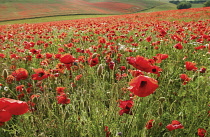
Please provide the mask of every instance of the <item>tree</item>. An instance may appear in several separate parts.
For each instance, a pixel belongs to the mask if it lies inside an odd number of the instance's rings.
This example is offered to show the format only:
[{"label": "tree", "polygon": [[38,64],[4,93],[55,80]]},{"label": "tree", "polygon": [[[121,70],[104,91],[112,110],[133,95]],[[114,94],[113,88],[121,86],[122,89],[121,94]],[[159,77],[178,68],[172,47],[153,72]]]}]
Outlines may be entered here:
[{"label": "tree", "polygon": [[209,0],[204,3],[204,7],[210,7],[210,0]]},{"label": "tree", "polygon": [[177,9],[187,9],[192,7],[190,6],[192,6],[190,2],[181,2],[177,5]]}]

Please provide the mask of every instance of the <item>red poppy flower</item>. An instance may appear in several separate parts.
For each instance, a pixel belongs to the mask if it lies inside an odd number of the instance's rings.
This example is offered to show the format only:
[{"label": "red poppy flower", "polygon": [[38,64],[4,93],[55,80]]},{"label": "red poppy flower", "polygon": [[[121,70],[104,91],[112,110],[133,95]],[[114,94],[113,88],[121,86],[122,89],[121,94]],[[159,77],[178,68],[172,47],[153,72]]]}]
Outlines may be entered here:
[{"label": "red poppy flower", "polygon": [[22,92],[24,88],[24,85],[18,85],[20,86],[16,86],[16,91]]},{"label": "red poppy flower", "polygon": [[206,130],[202,128],[198,128],[198,132],[197,133],[199,137],[205,137],[206,133]]},{"label": "red poppy flower", "polygon": [[81,73],[79,76],[78,74],[75,78],[76,82],[77,81],[81,79],[83,75]]},{"label": "red poppy flower", "polygon": [[159,77],[160,75],[159,71],[160,72],[162,72],[162,69],[157,66],[152,66],[150,73],[157,74]]},{"label": "red poppy flower", "polygon": [[47,59],[49,59],[53,57],[53,54],[51,53],[46,53],[45,55]]},{"label": "red poppy flower", "polygon": [[140,71],[151,72],[152,65],[151,64],[148,59],[145,58],[141,56],[137,55],[136,57],[128,57],[126,58],[127,62],[133,66],[137,69],[142,70]]},{"label": "red poppy flower", "polygon": [[60,104],[69,104],[70,103],[70,99],[66,97],[68,96],[64,93],[63,93],[56,97],[57,99],[57,103]]},{"label": "red poppy flower", "polygon": [[32,77],[33,80],[42,80],[48,77],[49,75],[49,73],[43,69],[41,68],[37,68],[39,69],[34,69],[34,72],[37,74],[33,74]]},{"label": "red poppy flower", "polygon": [[203,45],[196,47],[193,48],[196,50],[205,49],[207,47]]},{"label": "red poppy flower", "polygon": [[179,44],[174,45],[174,48],[179,49],[183,49],[183,45],[182,47],[181,43],[177,43]]},{"label": "red poppy flower", "polygon": [[109,64],[109,69],[113,70],[115,67],[115,62],[114,61],[110,61]]},{"label": "red poppy flower", "polygon": [[24,80],[27,79],[28,75],[28,71],[27,70],[23,68],[20,68],[18,69],[13,72],[12,71],[12,76],[15,77],[16,81]]},{"label": "red poppy flower", "polygon": [[121,66],[119,67],[120,71],[125,71],[126,69],[126,67],[125,66]]},{"label": "red poppy flower", "polygon": [[158,56],[154,56],[153,59],[154,59],[156,63],[161,63],[163,59],[164,60],[168,58],[168,54],[155,54]]},{"label": "red poppy flower", "polygon": [[196,63],[190,62],[185,62],[185,66],[188,71],[194,70],[193,71],[197,70],[197,67],[195,67]]},{"label": "red poppy flower", "polygon": [[152,39],[151,35],[150,37],[149,35],[146,39],[147,42],[150,42]]},{"label": "red poppy flower", "polygon": [[1,53],[0,52],[0,57],[3,58],[5,58],[5,54]]},{"label": "red poppy flower", "polygon": [[0,122],[0,127],[4,125],[6,123],[4,122]]},{"label": "red poppy flower", "polygon": [[61,94],[65,92],[63,91],[67,88],[65,87],[56,87],[56,90],[57,94]]},{"label": "red poppy flower", "polygon": [[199,72],[201,73],[205,73],[206,72],[206,68],[202,67],[204,68],[200,68]]},{"label": "red poppy flower", "polygon": [[183,129],[184,127],[179,121],[175,120],[173,120],[172,123],[167,125],[166,128],[170,131],[177,129]]},{"label": "red poppy flower", "polygon": [[60,62],[65,64],[69,64],[73,63],[75,59],[72,55],[67,53],[67,54],[62,55],[60,58]]},{"label": "red poppy flower", "polygon": [[140,74],[140,76],[133,78],[129,83],[130,86],[132,86],[128,88],[131,92],[140,97],[145,97],[155,92],[155,91],[158,87],[158,81],[152,78],[145,76],[141,76]]},{"label": "red poppy flower", "polygon": [[6,122],[10,120],[12,116],[12,114],[7,111],[3,109],[4,110],[0,110],[0,122]]},{"label": "red poppy flower", "polygon": [[153,126],[153,121],[155,120],[152,119],[148,121],[145,126],[147,130],[148,129],[151,129]]},{"label": "red poppy flower", "polygon": [[27,112],[28,111],[28,107],[27,103],[22,101],[8,98],[0,98],[0,110],[4,110],[8,112],[13,115],[21,115]]},{"label": "red poppy flower", "polygon": [[37,59],[41,59],[45,57],[41,54],[37,54],[36,57]]},{"label": "red poppy flower", "polygon": [[180,74],[180,77],[183,82],[183,85],[185,85],[192,79],[190,78],[185,74]]},{"label": "red poppy flower", "polygon": [[124,113],[132,115],[131,109],[133,105],[134,104],[132,100],[126,100],[124,101],[120,100],[120,102],[119,107],[122,108],[119,112],[119,115],[123,115]]},{"label": "red poppy flower", "polygon": [[136,76],[144,75],[144,73],[140,70],[128,70],[131,74],[133,77],[138,77]]},{"label": "red poppy flower", "polygon": [[33,54],[38,54],[42,51],[35,49],[30,49],[30,52]]},{"label": "red poppy flower", "polygon": [[61,55],[62,54],[55,54],[55,58],[58,59],[60,59]]},{"label": "red poppy flower", "polygon": [[99,61],[98,57],[93,58],[91,57],[88,58],[88,63],[90,66],[91,67],[92,67],[98,64],[99,62]]}]

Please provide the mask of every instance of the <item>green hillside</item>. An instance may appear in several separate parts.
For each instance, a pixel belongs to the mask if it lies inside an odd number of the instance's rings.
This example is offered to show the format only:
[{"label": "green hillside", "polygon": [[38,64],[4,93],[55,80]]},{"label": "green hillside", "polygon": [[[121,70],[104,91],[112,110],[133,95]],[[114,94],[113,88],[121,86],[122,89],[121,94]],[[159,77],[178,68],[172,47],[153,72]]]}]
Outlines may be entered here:
[{"label": "green hillside", "polygon": [[108,15],[125,14],[138,12],[147,9],[151,8],[165,4],[164,0],[162,1],[158,1],[152,0],[154,1],[140,0],[87,0],[0,0],[0,21],[11,20],[30,18],[43,17],[49,16],[66,15],[94,15],[92,14]]}]

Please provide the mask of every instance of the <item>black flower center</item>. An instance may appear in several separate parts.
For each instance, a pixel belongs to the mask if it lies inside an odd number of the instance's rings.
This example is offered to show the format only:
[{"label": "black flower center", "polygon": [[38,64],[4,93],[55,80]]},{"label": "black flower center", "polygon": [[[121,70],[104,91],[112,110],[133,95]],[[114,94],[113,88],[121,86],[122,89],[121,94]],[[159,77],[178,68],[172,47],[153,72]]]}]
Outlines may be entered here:
[{"label": "black flower center", "polygon": [[153,68],[155,69],[152,69],[152,72],[157,72],[157,69]]},{"label": "black flower center", "polygon": [[37,75],[40,77],[41,77],[46,73],[41,72]]},{"label": "black flower center", "polygon": [[140,86],[141,87],[143,87],[147,85],[147,81],[141,81]]}]

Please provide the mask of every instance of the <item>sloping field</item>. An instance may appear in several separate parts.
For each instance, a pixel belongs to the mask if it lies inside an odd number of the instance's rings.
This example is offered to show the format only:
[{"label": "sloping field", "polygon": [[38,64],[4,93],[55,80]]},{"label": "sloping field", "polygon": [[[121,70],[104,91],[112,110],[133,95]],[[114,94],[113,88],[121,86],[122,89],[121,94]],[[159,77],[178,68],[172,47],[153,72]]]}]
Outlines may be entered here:
[{"label": "sloping field", "polygon": [[84,0],[43,0],[45,1],[39,0],[9,0],[11,1],[4,0],[0,0],[0,21],[9,20],[40,17],[48,16],[63,15],[85,14],[124,14],[136,12],[149,8],[160,5],[164,4],[164,3],[156,1],[149,1],[141,0],[137,1],[133,0],[128,1],[124,0],[103,0],[95,2],[96,1]]}]

